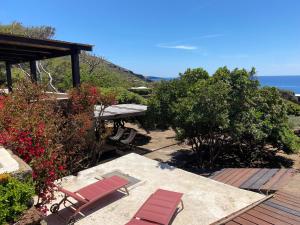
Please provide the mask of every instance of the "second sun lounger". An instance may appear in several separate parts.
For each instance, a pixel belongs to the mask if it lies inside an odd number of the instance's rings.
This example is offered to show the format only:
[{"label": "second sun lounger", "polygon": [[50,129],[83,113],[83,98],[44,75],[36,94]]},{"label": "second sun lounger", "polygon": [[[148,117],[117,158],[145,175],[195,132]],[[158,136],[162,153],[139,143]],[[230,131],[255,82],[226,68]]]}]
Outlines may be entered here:
[{"label": "second sun lounger", "polygon": [[183,210],[183,203],[181,199],[183,195],[182,193],[175,192],[159,189],[151,195],[141,207],[130,222],[125,225],[169,225],[171,221],[177,210],[179,203],[181,203],[181,207]]},{"label": "second sun lounger", "polygon": [[75,216],[81,211],[85,208],[98,201],[108,195],[122,188],[123,188],[128,196],[129,194],[126,186],[129,182],[125,179],[118,176],[113,176],[108,178],[105,178],[80,189],[74,192],[69,191],[61,187],[57,186],[58,190],[64,193],[65,197],[58,203],[52,205],[50,209],[51,212],[54,213],[58,212],[61,203],[65,205],[66,201],[71,202],[69,203],[74,204],[67,199],[67,198],[71,197],[77,201],[80,206],[76,210],[74,214],[68,219],[68,224],[75,224]]}]

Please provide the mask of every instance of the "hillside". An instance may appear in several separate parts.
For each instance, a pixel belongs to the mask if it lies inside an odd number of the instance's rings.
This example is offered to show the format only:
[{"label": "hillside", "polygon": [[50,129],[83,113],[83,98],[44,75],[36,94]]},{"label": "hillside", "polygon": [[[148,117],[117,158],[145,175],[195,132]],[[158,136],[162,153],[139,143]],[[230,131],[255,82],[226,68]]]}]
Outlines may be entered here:
[{"label": "hillside", "polygon": [[[109,87],[117,88],[115,87],[128,88],[138,86],[148,86],[151,81],[141,74],[137,74],[130,70],[117,65],[101,57],[83,52],[80,56],[81,78],[83,82],[89,82],[100,87],[111,88]],[[45,60],[38,63],[38,70],[40,73],[40,81],[47,84],[52,79],[52,85],[60,91],[65,91],[72,87],[71,78],[71,68],[70,57],[62,57],[58,58]],[[4,25],[0,24],[0,32],[3,33],[15,34],[44,39],[51,39],[55,37],[55,28],[49,26],[27,27],[18,22],[13,22],[15,23]],[[13,79],[17,80],[25,76],[29,69],[27,64],[19,66],[19,65],[13,67]],[[5,81],[4,65],[0,65],[0,85],[4,85]],[[50,86],[49,84],[49,89],[54,89]]]}]

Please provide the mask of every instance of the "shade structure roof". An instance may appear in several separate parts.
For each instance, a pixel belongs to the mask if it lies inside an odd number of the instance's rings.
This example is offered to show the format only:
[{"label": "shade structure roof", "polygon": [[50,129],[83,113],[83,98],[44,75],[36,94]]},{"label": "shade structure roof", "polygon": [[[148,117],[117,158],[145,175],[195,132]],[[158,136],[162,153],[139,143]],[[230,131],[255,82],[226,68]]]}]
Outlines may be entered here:
[{"label": "shade structure roof", "polygon": [[0,34],[0,61],[4,61],[10,64],[14,64],[46,59],[51,58],[63,56],[70,55],[75,52],[80,52],[80,50],[88,51],[92,51],[92,45],[74,43],[54,40],[44,39],[39,39],[21,36],[5,34]]},{"label": "shade structure roof", "polygon": [[[100,117],[101,117],[101,119],[111,120],[118,119],[126,118],[136,116],[140,116],[145,114],[147,110],[147,106],[143,105],[135,104],[116,104],[118,105],[113,105],[106,108],[105,109],[103,113]],[[102,106],[100,105],[96,105],[94,115],[95,113],[95,117],[98,117]]]}]

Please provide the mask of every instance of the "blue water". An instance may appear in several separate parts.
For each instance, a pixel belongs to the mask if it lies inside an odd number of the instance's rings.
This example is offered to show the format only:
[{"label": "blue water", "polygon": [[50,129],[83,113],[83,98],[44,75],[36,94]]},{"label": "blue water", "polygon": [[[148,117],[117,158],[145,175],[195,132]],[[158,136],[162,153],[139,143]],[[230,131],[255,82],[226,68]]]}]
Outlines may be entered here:
[{"label": "blue water", "polygon": [[[287,75],[279,75],[277,76],[257,76],[257,78],[262,86],[272,86],[276,87],[280,89],[293,91],[294,93],[299,94],[300,94],[300,75],[293,75],[295,76]],[[165,80],[175,79],[173,78],[154,77],[150,77],[148,78],[154,81]]]},{"label": "blue water", "polygon": [[279,89],[290,90],[296,93],[296,94],[300,94],[300,75],[294,76],[287,75],[283,75],[281,76],[257,76],[257,77],[260,82],[262,86],[273,86],[279,88]]}]

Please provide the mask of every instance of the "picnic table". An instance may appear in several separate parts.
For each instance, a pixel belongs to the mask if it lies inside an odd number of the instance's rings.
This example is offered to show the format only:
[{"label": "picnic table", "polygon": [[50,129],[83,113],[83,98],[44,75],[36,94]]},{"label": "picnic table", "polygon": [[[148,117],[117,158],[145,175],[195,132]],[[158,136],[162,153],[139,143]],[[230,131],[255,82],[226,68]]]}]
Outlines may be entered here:
[{"label": "picnic table", "polygon": [[[108,120],[123,119],[125,118],[138,116],[145,115],[145,114],[147,110],[147,106],[143,105],[135,104],[119,104],[115,105],[112,105],[105,108],[103,113],[100,117],[101,119]],[[94,113],[95,117],[98,117],[101,110],[102,105],[95,105],[95,109]]]},{"label": "picnic table", "polygon": [[[103,113],[100,116],[101,119],[106,120],[113,120],[114,122],[114,127],[115,129],[119,127],[124,127],[124,119],[131,117],[141,116],[145,114],[147,110],[147,106],[146,105],[134,104],[115,104],[117,105],[112,105],[105,108]],[[99,113],[100,113],[103,106],[99,105],[95,105],[94,115],[95,117],[99,117]]]}]

